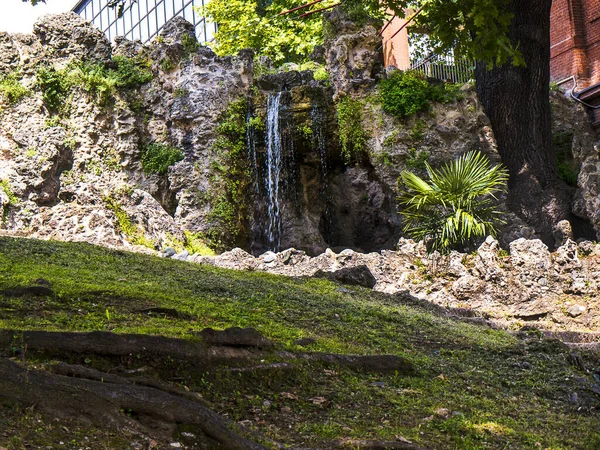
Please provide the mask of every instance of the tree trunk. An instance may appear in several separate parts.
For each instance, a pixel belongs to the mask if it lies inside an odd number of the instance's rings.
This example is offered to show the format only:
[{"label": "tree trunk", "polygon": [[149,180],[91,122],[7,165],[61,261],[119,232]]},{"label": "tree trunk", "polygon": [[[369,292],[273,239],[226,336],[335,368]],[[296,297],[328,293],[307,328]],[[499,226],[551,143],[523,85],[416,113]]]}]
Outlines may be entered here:
[{"label": "tree trunk", "polygon": [[511,25],[510,38],[522,53],[526,67],[515,67],[510,63],[488,70],[485,63],[479,63],[476,70],[477,93],[490,120],[498,145],[499,153],[510,174],[508,200],[510,209],[535,229],[545,243],[553,247],[552,231],[557,222],[563,219],[570,220],[576,232],[581,220],[572,216],[570,204],[574,191],[559,179],[555,156],[552,148],[551,111],[549,99],[550,65],[550,11],[553,0],[514,0],[510,6],[515,16]]}]

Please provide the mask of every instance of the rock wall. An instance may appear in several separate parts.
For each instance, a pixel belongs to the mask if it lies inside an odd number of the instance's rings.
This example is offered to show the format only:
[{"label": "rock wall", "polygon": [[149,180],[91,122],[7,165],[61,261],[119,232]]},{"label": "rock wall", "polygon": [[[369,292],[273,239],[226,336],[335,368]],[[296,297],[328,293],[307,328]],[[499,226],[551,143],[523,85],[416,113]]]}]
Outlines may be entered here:
[{"label": "rock wall", "polygon": [[[280,249],[294,247],[316,256],[331,247],[337,251],[347,248],[367,252],[395,248],[403,228],[397,205],[399,172],[406,169],[423,173],[423,160],[435,166],[477,148],[499,163],[492,131],[471,86],[463,86],[460,101],[433,106],[432,110],[400,121],[384,113],[375,97],[376,81],[382,74],[375,27],[359,28],[333,12],[330,16],[336,24],[328,38],[328,47],[318,55],[327,65],[331,80],[316,81],[312,72],[295,71],[254,76],[254,55],[246,50],[233,57],[217,57],[209,48],[197,45],[191,25],[178,17],[168,24],[157,39],[145,46],[118,38],[112,46],[102,33],[72,13],[46,17],[37,22],[32,35],[0,34],[0,74],[4,79],[14,77],[30,92],[15,103],[6,95],[0,95],[0,204],[2,220],[0,232],[43,238],[80,241],[152,251],[171,246],[178,248],[191,238],[209,240],[222,250],[238,246],[259,255],[270,248],[265,235],[266,201],[265,197],[266,107],[268,96],[283,91],[281,115],[287,165],[282,193]],[[39,87],[38,71],[46,66],[61,70],[80,59],[113,68],[118,55],[146,62],[153,77],[135,88],[117,89],[108,103],[103,103],[83,84],[73,84],[64,99],[68,112],[59,116],[48,106]],[[598,173],[600,164],[592,135],[580,107],[555,94],[555,132],[567,139],[572,158],[582,168],[574,209],[579,216],[589,219],[600,234]],[[337,124],[337,101],[348,93],[360,101],[369,152],[349,163],[341,153]],[[182,150],[183,160],[173,163],[164,173],[149,173],[143,166],[144,150],[152,142],[164,143]],[[250,137],[244,116],[236,141],[223,146],[231,105],[243,100],[248,121],[262,121]],[[508,223],[500,240],[504,246],[521,236],[535,237],[535,232],[507,212]],[[226,161],[235,153],[237,161]]]},{"label": "rock wall", "polygon": [[[491,325],[516,329],[524,326],[537,327],[551,331],[584,333],[577,339],[590,339],[595,342],[599,340],[600,312],[600,245],[587,241],[578,244],[569,239],[553,253],[541,240],[520,238],[510,244],[509,252],[501,249],[498,241],[489,236],[477,251],[469,254],[454,252],[447,256],[427,255],[423,244],[401,238],[396,251],[384,251],[365,254],[347,249],[337,253],[330,250],[312,258],[301,251],[290,249],[278,253],[268,252],[256,258],[238,248],[215,257],[191,256],[179,259],[237,270],[257,270],[294,277],[324,276],[347,284],[365,286],[389,294],[408,292],[413,296],[448,309],[452,313],[484,323],[486,319],[492,320]],[[340,287],[339,291],[347,295],[353,295],[348,288]],[[561,337],[568,341],[578,338],[576,334]]]}]

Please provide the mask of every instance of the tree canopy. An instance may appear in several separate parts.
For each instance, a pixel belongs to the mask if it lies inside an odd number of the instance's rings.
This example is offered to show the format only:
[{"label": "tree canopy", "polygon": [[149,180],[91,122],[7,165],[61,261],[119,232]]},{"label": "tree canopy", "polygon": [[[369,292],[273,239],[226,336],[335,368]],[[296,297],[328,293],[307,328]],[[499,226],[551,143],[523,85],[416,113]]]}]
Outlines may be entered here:
[{"label": "tree canopy", "polygon": [[[306,4],[306,0],[274,0],[270,3],[259,0],[211,0],[200,13],[205,14],[210,20],[219,24],[219,29],[215,36],[214,49],[219,55],[227,55],[234,54],[245,48],[252,48],[258,54],[268,56],[278,65],[287,62],[301,62],[306,60],[316,45],[322,42],[323,38],[322,18],[317,14],[300,20],[294,19],[291,15],[279,16],[281,12]],[[333,1],[325,0],[324,5],[333,4]]]}]

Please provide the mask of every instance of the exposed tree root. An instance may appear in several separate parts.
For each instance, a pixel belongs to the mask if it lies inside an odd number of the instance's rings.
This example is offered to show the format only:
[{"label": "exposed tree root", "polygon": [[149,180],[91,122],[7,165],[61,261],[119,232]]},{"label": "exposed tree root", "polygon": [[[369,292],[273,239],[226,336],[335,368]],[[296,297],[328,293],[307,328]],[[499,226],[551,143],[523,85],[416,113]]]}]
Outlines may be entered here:
[{"label": "exposed tree root", "polygon": [[0,349],[18,345],[29,350],[65,353],[92,354],[112,357],[135,355],[146,357],[170,358],[185,361],[193,361],[194,365],[208,367],[225,363],[231,364],[237,361],[252,361],[263,358],[268,355],[274,355],[286,360],[307,360],[346,367],[356,370],[383,373],[394,372],[409,373],[413,371],[412,363],[406,359],[391,355],[362,356],[321,353],[293,353],[282,351],[272,352],[225,346],[209,347],[198,342],[157,336],[128,334],[119,335],[107,332],[74,333],[66,332],[17,331],[0,331]]},{"label": "exposed tree root", "polygon": [[193,425],[204,434],[202,442],[210,448],[253,450],[266,449],[263,445],[248,440],[241,435],[239,426],[227,419],[221,417],[200,403],[152,387],[138,386],[116,376],[109,376],[110,383],[97,380],[101,373],[90,369],[62,366],[61,371],[92,378],[74,378],[38,370],[28,370],[16,363],[6,359],[0,359],[0,399],[27,406],[34,405],[38,410],[64,418],[74,418],[88,421],[97,425],[128,429],[154,438],[163,439],[171,439],[179,424]]},{"label": "exposed tree root", "polygon": [[[280,444],[270,441],[258,433],[254,433],[215,413],[197,393],[189,392],[159,380],[130,376],[139,372],[126,371],[106,373],[89,367],[61,362],[52,363],[32,369],[0,356],[0,402],[16,403],[25,407],[34,406],[41,412],[64,418],[88,421],[98,426],[125,429],[153,439],[173,439],[182,426],[197,430],[198,443],[209,449],[265,449],[260,442],[269,443],[270,447],[283,448]],[[5,356],[19,354],[23,361],[27,360],[28,353],[40,352],[58,359],[65,357],[72,359],[93,356],[119,359],[134,356],[161,364],[165,362],[187,365],[195,370],[208,371],[219,365],[224,365],[226,371],[239,372],[267,373],[273,370],[295,370],[292,361],[307,361],[371,372],[394,372],[407,373],[413,370],[412,364],[406,359],[391,355],[373,356],[345,355],[321,353],[294,353],[283,351],[267,351],[256,348],[241,348],[221,346],[210,346],[200,342],[146,335],[121,335],[105,332],[78,333],[27,331],[0,331],[0,355]],[[267,357],[282,360],[264,364],[261,360]]]}]

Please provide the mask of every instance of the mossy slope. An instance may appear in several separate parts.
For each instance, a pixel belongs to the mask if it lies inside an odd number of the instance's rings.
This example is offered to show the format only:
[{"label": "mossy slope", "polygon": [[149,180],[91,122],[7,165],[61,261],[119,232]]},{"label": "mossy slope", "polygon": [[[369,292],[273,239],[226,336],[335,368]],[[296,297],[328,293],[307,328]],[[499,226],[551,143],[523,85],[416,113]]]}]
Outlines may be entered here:
[{"label": "mossy slope", "polygon": [[[418,370],[414,376],[366,374],[301,362],[293,373],[236,373],[176,374],[176,384],[198,392],[219,412],[255,428],[281,442],[321,448],[336,438],[395,440],[400,435],[426,448],[441,449],[513,448],[590,449],[600,448],[600,399],[590,390],[594,378],[571,364],[570,352],[561,345],[542,340],[533,332],[524,338],[451,319],[435,308],[405,296],[387,296],[364,289],[337,285],[326,280],[285,278],[262,273],[237,272],[94,247],[90,245],[0,238],[0,291],[30,285],[41,278],[49,282],[55,295],[46,297],[0,295],[0,328],[5,329],[73,330],[110,330],[117,333],[144,333],[195,339],[195,333],[206,327],[254,327],[289,351],[301,349],[294,341],[305,336],[317,339],[310,351],[369,354],[393,354],[410,358]],[[133,438],[125,435],[105,437],[106,430],[54,427],[51,418],[37,417],[32,411],[0,408],[0,444],[16,448],[73,442],[73,448],[82,443],[83,436],[96,437],[114,448],[127,448]],[[176,308],[179,317],[143,314],[138,311],[150,307]],[[583,363],[589,368],[599,368],[598,360],[584,354]],[[43,358],[31,354],[31,363],[44,364]],[[39,426],[30,425],[40,419]]]}]

